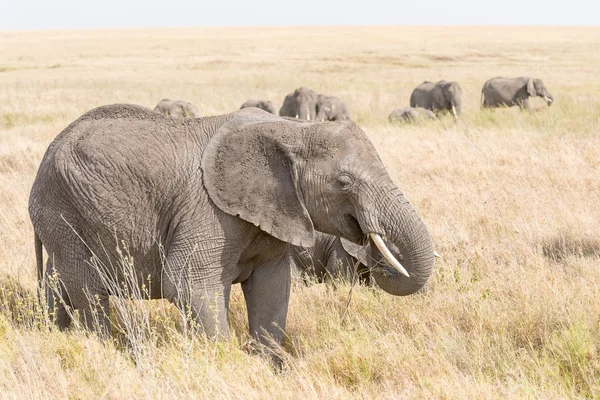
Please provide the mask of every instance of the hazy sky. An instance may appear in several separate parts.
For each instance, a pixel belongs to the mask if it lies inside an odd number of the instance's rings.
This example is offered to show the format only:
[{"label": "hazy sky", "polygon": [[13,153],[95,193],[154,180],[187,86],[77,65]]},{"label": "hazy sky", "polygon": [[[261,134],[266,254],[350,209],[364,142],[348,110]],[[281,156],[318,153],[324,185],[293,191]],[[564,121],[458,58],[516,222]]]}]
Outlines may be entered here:
[{"label": "hazy sky", "polygon": [[161,1],[147,0],[94,0],[0,0],[0,30],[31,29],[150,27],[236,26],[289,25],[362,25],[391,24],[396,25],[417,24],[450,25],[473,24],[546,25],[600,25],[600,0],[479,0],[370,0],[358,2],[331,0],[304,0],[286,1],[264,0],[165,0]]}]

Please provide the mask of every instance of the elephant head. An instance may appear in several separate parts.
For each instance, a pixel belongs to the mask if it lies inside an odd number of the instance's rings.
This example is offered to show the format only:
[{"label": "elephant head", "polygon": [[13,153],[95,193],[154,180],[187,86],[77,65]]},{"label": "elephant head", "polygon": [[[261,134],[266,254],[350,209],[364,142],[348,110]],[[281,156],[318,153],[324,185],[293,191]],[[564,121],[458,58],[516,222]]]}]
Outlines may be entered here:
[{"label": "elephant head", "polygon": [[294,117],[303,120],[314,121],[316,116],[317,94],[312,90],[305,87],[302,87],[297,89],[286,97],[279,112],[280,116]]},{"label": "elephant head", "polygon": [[263,110],[275,115],[276,113],[276,109],[272,102],[267,100],[258,100],[250,99],[241,105],[240,109],[242,109],[250,107],[255,107]]},{"label": "elephant head", "polygon": [[[230,215],[236,215],[275,237],[296,246],[309,247],[314,244],[314,232],[319,231],[342,237],[354,243],[362,243],[370,239],[372,249],[376,247],[381,253],[371,252],[373,256],[400,273],[396,274],[383,271],[374,275],[381,287],[392,294],[405,295],[417,292],[427,281],[433,267],[434,251],[427,229],[403,194],[392,181],[375,149],[363,131],[352,122],[300,123],[275,117],[254,109],[247,109],[255,111],[242,114],[223,126],[210,142],[201,160],[207,191],[215,205]],[[390,248],[403,255],[402,265],[391,255]]]},{"label": "elephant head", "polygon": [[462,108],[462,90],[460,86],[457,82],[441,81],[440,80],[439,85],[441,86],[444,97],[447,104],[447,108],[450,109],[454,117],[457,118],[461,114]]},{"label": "elephant head", "polygon": [[189,102],[182,100],[178,100],[174,101],[167,99],[162,99],[157,105],[154,109],[154,111],[169,116],[176,118],[200,118],[200,113],[197,107],[193,104]]},{"label": "elephant head", "polygon": [[344,102],[338,98],[333,96],[318,95],[316,106],[316,121],[338,121],[347,120],[351,119],[348,109]]},{"label": "elephant head", "polygon": [[528,78],[526,88],[527,86],[527,94],[532,97],[542,97],[546,102],[550,107],[554,100],[553,96],[548,92],[542,80],[540,79]]}]

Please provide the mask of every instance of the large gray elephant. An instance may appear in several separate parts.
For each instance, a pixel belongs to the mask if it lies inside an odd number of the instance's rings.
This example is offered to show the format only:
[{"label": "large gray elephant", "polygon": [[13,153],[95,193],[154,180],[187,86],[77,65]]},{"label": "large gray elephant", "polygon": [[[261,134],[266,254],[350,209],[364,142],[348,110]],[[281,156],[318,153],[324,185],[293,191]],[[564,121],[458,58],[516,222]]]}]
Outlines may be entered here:
[{"label": "large gray elephant", "polygon": [[270,113],[276,115],[276,109],[272,102],[271,101],[259,100],[250,99],[241,105],[240,109],[242,109],[251,107],[255,107],[261,109]]},{"label": "large gray elephant", "polygon": [[[427,283],[435,258],[428,230],[388,174],[375,149],[363,131],[351,121],[312,123],[280,118],[253,107],[225,115],[198,119],[172,119],[135,105],[111,105],[93,109],[69,125],[51,143],[42,160],[30,194],[29,211],[34,230],[38,274],[50,280],[57,275],[61,283],[56,291],[48,291],[47,302],[55,311],[55,321],[61,329],[70,325],[70,308],[78,309],[81,319],[90,329],[110,330],[108,299],[127,278],[122,255],[135,262],[137,285],[146,285],[149,298],[166,298],[190,313],[207,334],[228,336],[229,297],[232,284],[240,283],[246,300],[250,331],[254,338],[268,345],[271,336],[277,344],[283,341],[290,291],[290,246],[311,247],[317,231],[343,237],[356,244],[370,239],[371,258],[389,266],[374,277],[385,291],[395,295],[407,295],[417,291]],[[393,243],[404,258],[400,264],[384,243]],[[48,255],[45,273],[42,266],[44,246]]]},{"label": "large gray elephant", "polygon": [[165,115],[177,118],[199,118],[200,114],[198,108],[193,104],[183,100],[177,100],[175,101],[167,99],[162,99],[157,105],[154,109],[154,111]]},{"label": "large gray elephant", "polygon": [[346,105],[342,100],[334,96],[318,95],[316,107],[316,121],[337,121],[350,120],[350,114]]},{"label": "large gray elephant", "polygon": [[285,98],[282,106],[279,111],[279,116],[286,117],[298,118],[303,120],[314,121],[316,116],[316,108],[318,97],[314,91],[305,87],[297,88],[293,93],[288,94]]},{"label": "large gray elephant", "polygon": [[407,107],[403,109],[395,109],[388,117],[388,121],[392,123],[405,122],[415,122],[422,119],[426,119],[433,120],[437,119],[436,115],[432,111],[419,107],[415,108],[411,107]]},{"label": "large gray elephant", "polygon": [[458,83],[444,80],[435,83],[426,81],[416,87],[413,91],[410,98],[410,107],[421,107],[425,109],[430,110],[436,113],[445,112],[450,112],[456,118],[461,114],[462,108],[462,89]]},{"label": "large gray elephant", "polygon": [[481,104],[483,108],[510,107],[517,105],[522,109],[529,110],[529,97],[541,97],[546,101],[548,106],[552,104],[554,100],[553,96],[548,92],[542,80],[529,77],[507,78],[497,77],[489,80],[483,85],[481,96]]}]

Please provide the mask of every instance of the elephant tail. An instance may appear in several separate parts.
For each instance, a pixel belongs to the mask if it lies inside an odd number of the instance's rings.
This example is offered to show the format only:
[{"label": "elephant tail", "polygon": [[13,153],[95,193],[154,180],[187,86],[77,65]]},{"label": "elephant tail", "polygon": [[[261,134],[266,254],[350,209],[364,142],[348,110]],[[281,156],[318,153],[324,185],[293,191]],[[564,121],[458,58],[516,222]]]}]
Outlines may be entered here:
[{"label": "elephant tail", "polygon": [[34,243],[36,258],[37,275],[38,277],[37,293],[40,304],[42,304],[42,299],[43,277],[44,272],[43,269],[43,253],[42,244],[41,240],[37,234],[38,233],[34,233]]}]

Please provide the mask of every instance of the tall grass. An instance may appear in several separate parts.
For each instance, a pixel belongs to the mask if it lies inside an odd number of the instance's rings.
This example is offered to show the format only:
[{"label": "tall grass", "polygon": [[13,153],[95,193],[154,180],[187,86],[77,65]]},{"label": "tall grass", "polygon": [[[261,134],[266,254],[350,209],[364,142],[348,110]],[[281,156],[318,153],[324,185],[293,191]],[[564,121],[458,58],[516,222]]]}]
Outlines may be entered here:
[{"label": "tall grass", "polygon": [[[0,398],[299,398],[595,398],[600,396],[600,120],[600,82],[598,75],[600,32],[597,28],[551,28],[344,27],[338,28],[186,29],[1,33],[0,73]],[[374,288],[352,287],[348,283],[300,285],[293,286],[288,322],[284,371],[276,373],[263,358],[250,354],[245,305],[238,286],[232,291],[230,319],[232,338],[226,342],[205,339],[169,302],[144,300],[144,291],[131,291],[111,300],[112,336],[101,339],[76,326],[63,333],[54,328],[46,311],[36,305],[36,278],[32,232],[27,213],[28,194],[42,156],[50,141],[69,123],[91,107],[126,101],[152,107],[164,97],[186,99],[197,105],[204,116],[234,111],[248,98],[265,98],[280,106],[284,96],[301,85],[342,98],[378,150],[391,175],[428,226],[438,254],[429,293],[403,298],[392,297]],[[457,123],[448,117],[437,123],[390,125],[386,118],[393,109],[407,106],[411,90],[421,81],[445,78],[458,81],[463,86],[464,114]],[[551,108],[532,100],[535,112],[523,113],[515,109],[479,111],[480,86],[492,76],[523,76],[541,77],[556,100]],[[133,268],[136,264],[123,251],[122,267]]]}]

